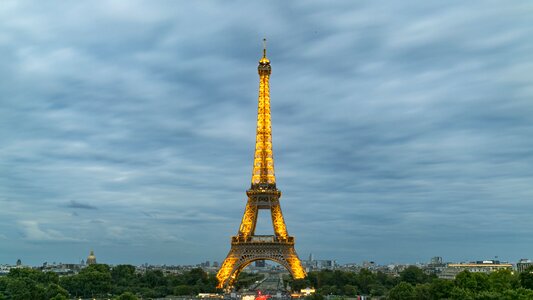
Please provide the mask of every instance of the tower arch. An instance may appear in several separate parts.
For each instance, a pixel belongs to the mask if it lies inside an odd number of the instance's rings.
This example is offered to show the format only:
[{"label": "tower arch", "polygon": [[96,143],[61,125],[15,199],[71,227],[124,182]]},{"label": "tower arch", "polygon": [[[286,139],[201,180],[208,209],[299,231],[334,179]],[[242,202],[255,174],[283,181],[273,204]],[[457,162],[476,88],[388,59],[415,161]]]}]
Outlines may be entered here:
[{"label": "tower arch", "polygon": [[282,266],[292,274],[291,269],[287,262],[283,260],[280,260],[269,257],[253,257],[253,258],[245,260],[240,264],[236,265],[233,272],[230,276],[230,280],[227,283],[228,286],[233,286],[238,278],[240,273],[247,267],[255,261],[264,260],[272,261]]}]

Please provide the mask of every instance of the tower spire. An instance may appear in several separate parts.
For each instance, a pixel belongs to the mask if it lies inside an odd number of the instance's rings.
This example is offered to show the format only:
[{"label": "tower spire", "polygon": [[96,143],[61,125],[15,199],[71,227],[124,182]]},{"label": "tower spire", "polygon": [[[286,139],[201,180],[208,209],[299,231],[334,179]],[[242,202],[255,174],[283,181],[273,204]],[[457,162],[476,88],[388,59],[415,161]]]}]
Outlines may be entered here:
[{"label": "tower spire", "polygon": [[[266,55],[266,53],[267,41],[265,37],[263,40],[263,55],[259,62],[259,67],[268,65],[268,66],[269,76],[270,74],[270,62]],[[261,73],[260,74],[261,76]]]},{"label": "tower spire", "polygon": [[266,49],[267,43],[265,42],[267,42],[266,38],[263,38],[263,58],[266,58]]}]

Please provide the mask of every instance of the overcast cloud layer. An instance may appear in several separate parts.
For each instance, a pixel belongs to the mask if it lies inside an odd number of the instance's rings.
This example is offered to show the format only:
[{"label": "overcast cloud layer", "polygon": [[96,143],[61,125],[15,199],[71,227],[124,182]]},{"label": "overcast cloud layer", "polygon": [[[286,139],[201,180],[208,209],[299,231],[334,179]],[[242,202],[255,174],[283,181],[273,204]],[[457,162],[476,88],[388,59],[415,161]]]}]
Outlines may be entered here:
[{"label": "overcast cloud layer", "polygon": [[[372,259],[380,263],[426,261],[437,254],[447,261],[499,258],[512,261],[533,256],[533,5],[530,1],[334,1],[201,1],[81,1],[45,2],[1,1],[0,10],[0,263],[14,263],[18,257],[28,264],[57,261],[78,262],[93,248],[100,262],[185,264],[224,259],[230,246],[229,237],[237,232],[251,176],[257,107],[257,67],[263,36],[269,39],[268,54],[272,62],[271,93],[276,174],[288,231],[296,236],[299,255],[354,263]],[[268,223],[261,221],[259,233],[268,233]]]}]

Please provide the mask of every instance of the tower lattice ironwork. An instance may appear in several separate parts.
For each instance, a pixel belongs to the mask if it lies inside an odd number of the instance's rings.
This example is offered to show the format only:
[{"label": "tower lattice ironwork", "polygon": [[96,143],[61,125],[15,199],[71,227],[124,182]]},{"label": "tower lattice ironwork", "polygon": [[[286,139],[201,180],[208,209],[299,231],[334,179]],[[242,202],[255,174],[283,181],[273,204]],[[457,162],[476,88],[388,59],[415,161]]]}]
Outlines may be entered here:
[{"label": "tower lattice ironwork", "polygon": [[[294,246],[294,237],[288,235],[279,200],[281,193],[277,188],[274,172],[274,162],[272,146],[269,81],[271,70],[270,62],[266,55],[266,46],[265,44],[262,57],[259,61],[258,70],[260,80],[259,85],[258,110],[256,140],[251,186],[246,193],[248,198],[244,214],[237,235],[231,238],[231,248],[217,275],[219,289],[232,286],[241,271],[252,262],[258,260],[270,260],[278,263],[286,268],[295,279],[303,279],[306,275]],[[274,235],[254,235],[259,209],[269,209],[271,213]]]}]

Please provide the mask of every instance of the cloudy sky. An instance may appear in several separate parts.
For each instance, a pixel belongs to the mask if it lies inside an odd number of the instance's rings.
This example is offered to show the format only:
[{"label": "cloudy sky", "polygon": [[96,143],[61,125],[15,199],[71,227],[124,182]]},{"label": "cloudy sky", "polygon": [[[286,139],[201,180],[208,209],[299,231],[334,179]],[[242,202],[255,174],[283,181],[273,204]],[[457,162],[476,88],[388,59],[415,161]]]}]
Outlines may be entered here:
[{"label": "cloudy sky", "polygon": [[[261,54],[261,38],[266,37],[273,70],[271,81],[273,136],[278,188],[283,192],[282,207],[290,235],[296,236],[298,253],[305,259],[311,252],[319,259],[336,259],[342,263],[373,260],[379,263],[428,261],[432,256],[442,256],[447,262],[494,258],[512,261],[533,256],[533,5],[527,1],[335,1],[203,1],[1,1],[0,10],[0,264],[22,259],[24,263],[77,262],[94,249],[100,262],[115,263],[191,264],[207,260],[222,261],[230,247],[229,237],[237,232],[244,208],[252,170],[258,85],[257,62]],[[260,214],[259,233],[269,234],[268,214]]]}]

